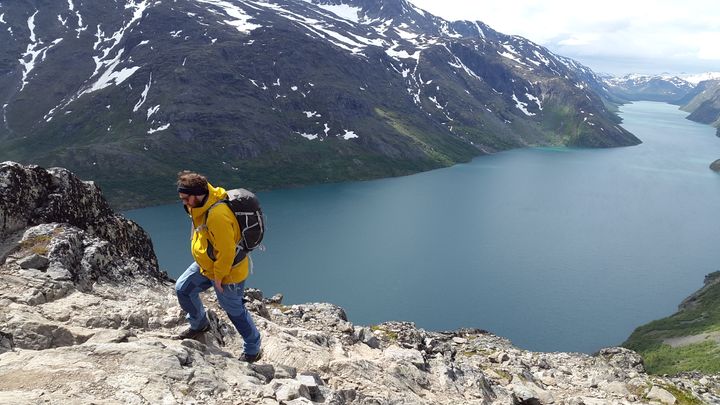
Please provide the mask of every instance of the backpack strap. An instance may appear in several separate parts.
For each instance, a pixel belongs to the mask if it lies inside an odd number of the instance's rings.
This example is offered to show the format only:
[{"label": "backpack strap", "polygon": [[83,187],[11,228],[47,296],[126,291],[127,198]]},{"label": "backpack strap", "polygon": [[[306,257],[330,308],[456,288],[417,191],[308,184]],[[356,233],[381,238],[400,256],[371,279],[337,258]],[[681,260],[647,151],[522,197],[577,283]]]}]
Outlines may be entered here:
[{"label": "backpack strap", "polygon": [[[227,204],[230,202],[226,199],[217,202],[210,206],[206,212],[204,222],[194,230],[199,233],[203,229],[209,229],[207,226],[207,222],[210,210],[216,206],[220,204]],[[241,243],[238,243],[236,246],[234,259],[232,265],[234,266],[241,262],[248,254],[242,249]],[[208,239],[207,254],[211,260],[215,261],[216,259],[214,248],[211,242]],[[242,235],[242,229],[240,234]]]}]

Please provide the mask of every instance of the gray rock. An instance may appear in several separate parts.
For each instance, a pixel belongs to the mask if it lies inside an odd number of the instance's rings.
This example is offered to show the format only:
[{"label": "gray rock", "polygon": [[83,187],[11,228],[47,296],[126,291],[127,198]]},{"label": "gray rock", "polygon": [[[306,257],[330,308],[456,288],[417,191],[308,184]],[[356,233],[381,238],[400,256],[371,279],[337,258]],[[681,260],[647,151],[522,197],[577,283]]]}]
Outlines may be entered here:
[{"label": "gray rock", "polygon": [[48,258],[37,254],[32,254],[32,255],[21,259],[17,262],[21,268],[26,269],[46,269],[50,262]]},{"label": "gray rock", "polygon": [[251,364],[251,369],[264,377],[266,382],[269,382],[275,378],[275,367],[270,364]]},{"label": "gray rock", "polygon": [[281,305],[284,297],[283,295],[284,294],[278,293],[269,298],[270,299],[266,299],[266,303],[269,304]]},{"label": "gray rock", "polygon": [[53,280],[58,281],[71,281],[73,278],[72,273],[68,270],[64,268],[55,266],[52,266],[46,270],[46,276]]},{"label": "gray rock", "polygon": [[516,403],[524,405],[541,405],[543,404],[534,391],[524,386],[520,385],[512,385],[511,389],[516,399]]},{"label": "gray rock", "polygon": [[303,397],[299,397],[299,398],[292,399],[294,400],[284,402],[285,405],[313,405],[313,401]]},{"label": "gray rock", "polygon": [[322,397],[319,385],[314,376],[310,375],[298,375],[295,379],[301,383],[301,384],[307,388],[310,395],[310,398],[314,401],[320,401]]},{"label": "gray rock", "polygon": [[620,347],[604,348],[597,354],[604,358],[612,365],[618,366],[620,368],[633,370],[639,372],[643,372],[645,371],[643,359],[635,351]]},{"label": "gray rock", "polygon": [[353,336],[354,340],[365,344],[374,349],[380,348],[380,340],[378,339],[370,328],[366,327],[355,326],[353,332]]},{"label": "gray rock", "polygon": [[293,367],[289,366],[282,365],[278,365],[275,369],[274,379],[292,379],[296,378],[297,374],[297,369]]},{"label": "gray rock", "polygon": [[276,379],[271,383],[275,394],[275,398],[280,402],[285,402],[302,397],[310,400],[310,394],[307,387],[301,384],[299,381],[287,379]]},{"label": "gray rock", "polygon": [[13,338],[12,334],[6,333],[0,331],[0,354],[10,351],[12,351],[14,348]]},{"label": "gray rock", "polygon": [[662,388],[657,386],[653,386],[650,390],[647,395],[647,399],[660,401],[661,403],[671,405],[676,404],[677,400],[671,393],[666,390]]},{"label": "gray rock", "polygon": [[110,343],[116,343],[127,342],[129,337],[134,336],[133,332],[129,330],[101,330],[92,335],[93,336],[84,343],[87,344]]},{"label": "gray rock", "polygon": [[495,356],[490,358],[490,360],[496,363],[502,363],[506,362],[510,360],[510,358],[508,354],[504,352],[500,352]]},{"label": "gray rock", "polygon": [[425,370],[426,366],[425,360],[421,352],[415,349],[405,349],[393,345],[383,351],[383,357],[392,363],[397,363],[406,362],[411,364],[421,370]]},{"label": "gray rock", "polygon": [[607,392],[622,396],[629,396],[630,392],[628,389],[626,384],[620,381],[612,381],[602,386],[603,390]]}]

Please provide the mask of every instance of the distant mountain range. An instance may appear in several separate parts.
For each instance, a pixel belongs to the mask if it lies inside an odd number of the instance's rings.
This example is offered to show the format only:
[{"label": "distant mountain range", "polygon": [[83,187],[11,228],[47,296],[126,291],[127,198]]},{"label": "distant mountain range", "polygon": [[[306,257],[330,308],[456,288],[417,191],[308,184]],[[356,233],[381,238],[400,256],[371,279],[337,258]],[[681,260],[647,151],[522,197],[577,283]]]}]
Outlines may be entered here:
[{"label": "distant mountain range", "polygon": [[185,0],[169,1],[113,0],[47,2],[43,1],[0,2],[0,102],[3,116],[0,131],[0,159],[70,168],[82,177],[96,180],[117,208],[166,202],[173,198],[172,179],[179,169],[190,168],[207,173],[215,182],[259,188],[400,175],[466,161],[480,154],[524,146],[551,145],[606,147],[638,144],[639,140],[618,125],[621,120],[605,106],[614,98],[590,69],[520,37],[504,35],[477,21],[447,22],[401,0]]},{"label": "distant mountain range", "polygon": [[[711,125],[717,128],[720,126],[720,72],[709,72],[695,75],[646,75],[632,74],[621,77],[603,76],[602,79],[606,85],[606,89],[618,102],[641,100],[658,101],[671,103],[681,106],[681,109],[691,113],[687,118],[691,120]],[[720,137],[720,127],[717,131]]]},{"label": "distant mountain range", "polygon": [[654,101],[658,101],[679,104],[693,91],[697,83],[678,76],[665,74],[661,75],[651,75],[629,74],[621,77],[604,76],[603,79],[608,86],[610,92],[621,98],[631,101],[643,100]]}]

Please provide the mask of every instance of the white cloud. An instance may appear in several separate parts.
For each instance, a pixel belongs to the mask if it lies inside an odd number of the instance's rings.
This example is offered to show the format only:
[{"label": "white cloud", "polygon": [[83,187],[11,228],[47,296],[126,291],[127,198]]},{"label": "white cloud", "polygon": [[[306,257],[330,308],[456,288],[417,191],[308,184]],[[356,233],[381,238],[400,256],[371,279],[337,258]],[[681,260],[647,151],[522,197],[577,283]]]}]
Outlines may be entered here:
[{"label": "white cloud", "polygon": [[718,61],[718,65],[720,68],[720,32],[716,32],[712,33],[708,33],[704,34],[702,40],[700,48],[697,56],[701,59]]},{"label": "white cloud", "polygon": [[574,35],[568,38],[558,41],[558,45],[571,46],[583,46],[592,44],[602,37],[596,34],[581,34],[579,35]]},{"label": "white cloud", "polygon": [[[470,0],[410,0],[419,7],[448,20],[480,20],[499,32],[522,36],[542,45],[557,53],[575,58],[597,70],[595,63],[602,61],[603,69],[612,70],[612,62],[617,59],[615,73],[621,73],[622,69],[643,69],[647,71],[706,71],[714,60],[720,69],[720,4],[718,0],[687,0],[680,2],[673,0],[640,1],[608,0],[601,2],[581,2],[573,3],[557,0],[523,0],[496,2],[481,2]],[[632,67],[626,63],[630,59],[637,61]]]}]

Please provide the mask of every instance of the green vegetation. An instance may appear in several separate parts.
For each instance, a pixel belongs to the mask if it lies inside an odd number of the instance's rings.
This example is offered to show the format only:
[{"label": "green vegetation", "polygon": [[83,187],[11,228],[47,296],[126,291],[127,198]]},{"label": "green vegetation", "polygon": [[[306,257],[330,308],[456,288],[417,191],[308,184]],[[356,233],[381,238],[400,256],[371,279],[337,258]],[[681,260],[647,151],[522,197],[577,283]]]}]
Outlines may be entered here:
[{"label": "green vegetation", "polygon": [[497,368],[485,368],[484,371],[485,375],[494,373],[498,375],[501,378],[505,380],[509,383],[512,379],[512,375],[508,372],[502,369]]},{"label": "green vegetation", "polygon": [[701,290],[677,313],[669,317],[654,321],[637,328],[622,345],[639,353],[644,358],[646,369],[652,374],[674,374],[685,371],[698,371],[708,373],[720,373],[720,346],[715,338],[706,339],[702,341],[671,347],[667,340],[673,338],[695,336],[715,332],[720,332],[720,283],[716,283],[707,286]]},{"label": "green vegetation", "polygon": [[689,392],[670,385],[662,385],[662,388],[666,390],[672,394],[677,400],[676,405],[700,405],[704,404],[704,402],[695,397],[692,393]]},{"label": "green vegetation", "polygon": [[378,331],[382,332],[387,340],[396,341],[397,341],[398,337],[398,335],[396,332],[390,331],[386,329],[381,325],[375,325],[370,327],[370,328],[373,332]]},{"label": "green vegetation", "polygon": [[648,372],[659,375],[664,374],[676,374],[683,371],[691,371],[695,370],[710,373],[716,373],[720,372],[720,346],[716,343],[708,341],[674,348],[666,344],[659,344],[644,351],[640,352],[644,358]]},{"label": "green vegetation", "polygon": [[491,352],[490,351],[486,349],[482,349],[478,348],[479,349],[468,349],[462,352],[463,355],[467,357],[471,357],[477,355],[483,356],[487,356],[491,354]]},{"label": "green vegetation", "polygon": [[[53,236],[47,235],[38,235],[38,236],[27,239],[21,242],[19,247],[21,251],[35,253],[33,254],[43,255],[43,256],[48,254],[48,246]],[[54,230],[54,234],[58,234],[60,232],[59,228]]]}]

